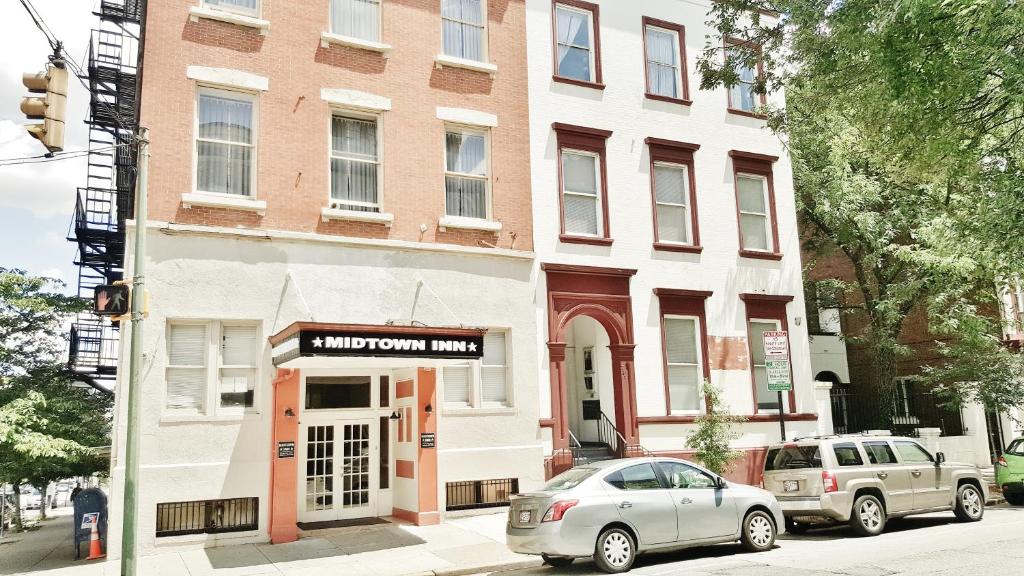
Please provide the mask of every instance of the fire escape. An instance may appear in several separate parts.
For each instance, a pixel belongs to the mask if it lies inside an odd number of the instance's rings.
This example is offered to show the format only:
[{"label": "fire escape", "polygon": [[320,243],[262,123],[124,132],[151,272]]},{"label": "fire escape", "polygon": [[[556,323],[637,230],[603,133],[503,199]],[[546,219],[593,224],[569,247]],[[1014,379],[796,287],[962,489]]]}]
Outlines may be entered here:
[{"label": "fire escape", "polygon": [[[121,280],[124,275],[126,222],[133,215],[136,163],[135,134],[138,126],[137,101],[142,0],[101,0],[98,13],[99,25],[92,31],[87,64],[83,79],[87,82],[90,94],[89,118],[86,122],[89,130],[89,148],[86,185],[77,189],[76,208],[68,239],[77,244],[76,264],[79,268],[78,295],[91,301],[95,287]],[[109,381],[116,377],[119,330],[117,325],[85,311],[77,317],[71,328],[68,360],[70,368],[85,377]]]}]

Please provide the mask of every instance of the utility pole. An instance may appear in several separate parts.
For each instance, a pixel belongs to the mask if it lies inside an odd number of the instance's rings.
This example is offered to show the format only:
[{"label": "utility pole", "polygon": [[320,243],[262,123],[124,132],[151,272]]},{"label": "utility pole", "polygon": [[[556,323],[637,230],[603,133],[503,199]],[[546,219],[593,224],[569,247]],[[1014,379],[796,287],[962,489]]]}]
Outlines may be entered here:
[{"label": "utility pole", "polygon": [[135,241],[134,246],[131,309],[131,332],[128,386],[127,390],[128,402],[122,536],[121,576],[136,576],[136,543],[138,507],[137,494],[137,482],[139,473],[140,415],[140,377],[142,365],[142,345],[145,298],[144,278],[145,268],[145,247],[147,212],[147,193],[149,150],[148,129],[140,128],[138,138],[138,170],[135,197]]}]

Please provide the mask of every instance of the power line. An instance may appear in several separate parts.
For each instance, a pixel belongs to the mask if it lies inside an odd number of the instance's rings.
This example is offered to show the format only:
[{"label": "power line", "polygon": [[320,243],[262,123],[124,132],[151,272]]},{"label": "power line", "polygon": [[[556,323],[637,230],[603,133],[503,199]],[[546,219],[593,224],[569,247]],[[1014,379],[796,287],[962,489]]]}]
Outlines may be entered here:
[{"label": "power line", "polygon": [[0,159],[0,167],[14,165],[43,163],[84,157],[95,152],[105,152],[132,145],[129,143],[124,143],[90,150],[87,149],[61,152],[34,156]]}]

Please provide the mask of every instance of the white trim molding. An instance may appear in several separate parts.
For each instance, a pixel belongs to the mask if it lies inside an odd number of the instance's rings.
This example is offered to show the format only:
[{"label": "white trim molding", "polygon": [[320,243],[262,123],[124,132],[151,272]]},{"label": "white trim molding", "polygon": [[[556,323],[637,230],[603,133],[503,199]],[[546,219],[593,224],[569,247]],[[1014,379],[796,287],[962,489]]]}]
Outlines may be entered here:
[{"label": "white trim molding", "polygon": [[233,197],[228,195],[224,195],[204,193],[183,193],[181,199],[181,203],[184,208],[188,209],[195,206],[233,209],[257,212],[260,216],[264,216],[266,212],[266,201],[253,199],[244,197]]},{"label": "white trim molding", "polygon": [[355,108],[377,112],[390,111],[392,106],[390,98],[355,90],[338,88],[321,88],[321,99],[331,104],[351,108]]},{"label": "white trim molding", "polygon": [[380,53],[386,58],[393,47],[389,44],[352,37],[325,31],[321,33],[321,47],[328,48],[332,44],[367,50]]},{"label": "white trim molding", "polygon": [[498,127],[498,119],[496,115],[484,112],[468,109],[458,108],[436,107],[436,117],[441,120],[454,123],[485,127]]},{"label": "white trim molding", "polygon": [[250,91],[269,91],[269,78],[239,70],[189,65],[186,72],[187,78],[206,84]]},{"label": "white trim molding", "polygon": [[323,222],[327,222],[331,220],[342,220],[382,224],[390,228],[395,217],[390,213],[386,213],[366,212],[327,207],[321,208],[321,217]]},{"label": "white trim molding", "polygon": [[440,231],[444,232],[448,228],[489,231],[492,232],[499,232],[502,228],[502,222],[483,219],[460,216],[446,216],[439,218],[438,224]]},{"label": "white trim molding", "polygon": [[497,71],[497,65],[487,62],[483,62],[450,56],[443,54],[437,54],[435,57],[435,67],[440,68],[446,66],[459,68],[486,73],[493,76]]},{"label": "white trim molding", "polygon": [[197,22],[201,18],[220,21],[237,25],[258,29],[260,34],[264,36],[268,34],[270,24],[268,20],[261,19],[234,13],[228,11],[198,6],[192,6],[189,10],[189,18],[191,22]]}]

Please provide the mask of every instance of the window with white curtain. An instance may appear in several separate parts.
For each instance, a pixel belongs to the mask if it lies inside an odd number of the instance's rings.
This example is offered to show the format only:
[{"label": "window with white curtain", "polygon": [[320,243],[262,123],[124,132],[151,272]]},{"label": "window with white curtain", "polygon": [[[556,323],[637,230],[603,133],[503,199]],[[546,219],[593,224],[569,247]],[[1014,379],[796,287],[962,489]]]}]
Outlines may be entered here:
[{"label": "window with white curtain", "polygon": [[656,162],[654,166],[654,183],[656,203],[657,241],[684,244],[692,244],[691,215],[688,169],[686,165]]},{"label": "window with white curtain", "polygon": [[669,402],[672,413],[695,413],[701,411],[703,394],[701,385],[703,381],[702,349],[699,343],[700,327],[698,317],[676,316],[665,315],[663,319]]},{"label": "window with white curtain", "polygon": [[356,118],[335,114],[332,118],[331,161],[331,187],[330,194],[332,207],[367,212],[380,212],[379,193],[379,182],[378,124],[375,119]]},{"label": "window with white curtain", "polygon": [[202,87],[199,92],[196,135],[197,161],[196,191],[203,192],[250,197],[254,195],[255,135],[255,95]]},{"label": "window with white curtain", "polygon": [[380,8],[381,0],[330,0],[331,18],[331,33],[375,42],[380,40]]},{"label": "window with white curtain", "polygon": [[488,408],[510,406],[508,331],[492,328],[486,332],[484,338],[484,349],[482,359],[456,365],[446,366],[441,369],[443,395],[446,407],[455,409],[464,408]]},{"label": "window with white curtain", "polygon": [[204,0],[203,5],[207,7],[228,11],[240,14],[254,17],[258,17],[260,12],[260,0]]},{"label": "window with white curtain", "polygon": [[168,323],[165,409],[168,413],[189,415],[238,414],[254,408],[259,355],[261,349],[258,324],[252,323],[205,321],[174,321]]},{"label": "window with white curtain", "polygon": [[205,410],[206,383],[207,379],[208,326],[204,324],[171,324],[166,338],[168,355],[166,373],[166,390],[165,405],[168,410],[199,414]]},{"label": "window with white curtain", "polygon": [[593,12],[556,3],[555,9],[556,31],[556,76],[589,82],[595,82],[595,54],[593,42],[594,35],[593,24]]},{"label": "window with white curtain", "polygon": [[564,228],[565,234],[599,236],[603,234],[601,197],[600,156],[595,153],[564,149],[561,151]]},{"label": "window with white curtain", "polygon": [[649,93],[674,98],[682,98],[682,79],[680,57],[679,32],[651,25],[647,25],[645,29],[646,41],[647,77],[647,88]]},{"label": "window with white curtain", "polygon": [[486,47],[486,21],[485,0],[441,0],[443,39],[443,53],[449,56],[483,62],[487,60]]},{"label": "window with white curtain", "polygon": [[223,325],[221,331],[219,382],[220,408],[253,408],[258,346],[256,325]]},{"label": "window with white curtain", "polygon": [[739,51],[734,48],[729,48],[727,52],[727,58],[735,61],[734,68],[739,79],[730,89],[730,108],[752,113],[759,104],[759,97],[753,89],[757,78],[757,68],[746,64],[738,57]]},{"label": "window with white curtain", "polygon": [[755,399],[758,411],[779,411],[778,393],[767,391],[767,376],[763,337],[764,332],[782,330],[780,321],[772,319],[749,319],[750,346],[753,372],[753,379],[756,391]]},{"label": "window with white curtain", "polygon": [[488,218],[488,199],[489,177],[487,132],[450,127],[446,130],[445,141],[446,158],[445,175],[446,215],[484,219]]},{"label": "window with white curtain", "polygon": [[773,244],[771,233],[768,192],[766,178],[761,176],[745,174],[736,174],[741,241],[741,249],[755,251],[770,251]]}]

